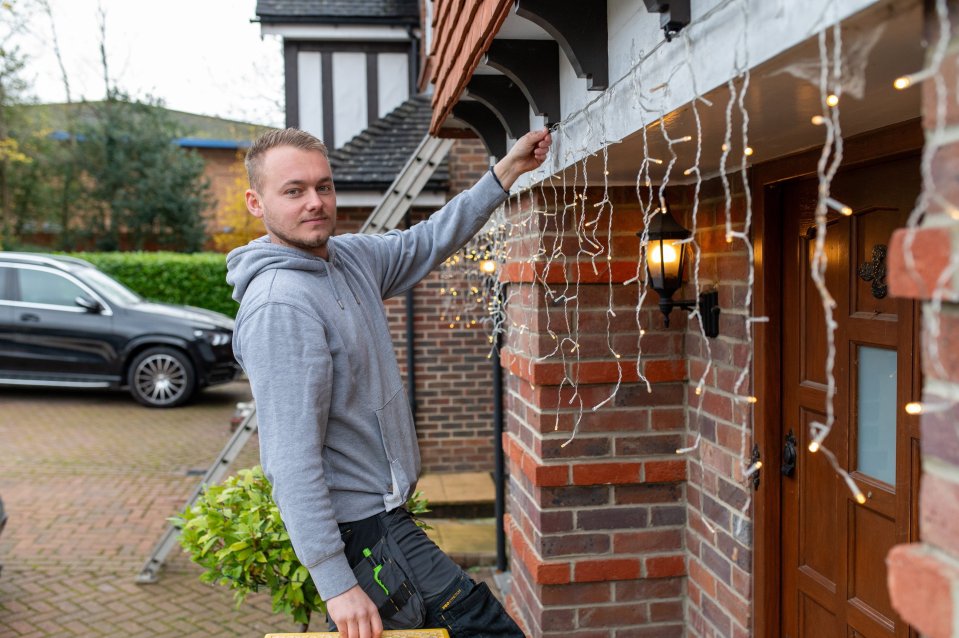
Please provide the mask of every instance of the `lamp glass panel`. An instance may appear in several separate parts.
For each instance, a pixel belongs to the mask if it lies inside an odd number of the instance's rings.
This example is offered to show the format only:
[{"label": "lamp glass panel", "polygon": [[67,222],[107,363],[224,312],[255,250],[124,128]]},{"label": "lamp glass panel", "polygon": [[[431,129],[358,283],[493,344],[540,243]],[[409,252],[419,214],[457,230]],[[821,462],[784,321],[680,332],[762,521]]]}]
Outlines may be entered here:
[{"label": "lamp glass panel", "polygon": [[657,289],[668,287],[675,289],[680,285],[681,270],[684,246],[679,240],[664,239],[651,241],[648,256],[648,264],[653,287]]}]

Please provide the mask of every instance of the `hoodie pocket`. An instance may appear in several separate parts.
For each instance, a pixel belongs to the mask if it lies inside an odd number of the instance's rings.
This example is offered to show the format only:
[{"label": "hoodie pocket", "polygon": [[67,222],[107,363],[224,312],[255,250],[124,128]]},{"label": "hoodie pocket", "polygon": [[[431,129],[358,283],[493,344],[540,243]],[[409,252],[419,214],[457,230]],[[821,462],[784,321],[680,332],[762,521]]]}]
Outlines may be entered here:
[{"label": "hoodie pocket", "polygon": [[409,484],[414,481],[418,473],[420,465],[419,451],[411,409],[405,393],[401,386],[392,396],[383,407],[375,411],[379,425],[387,458],[398,481]]}]

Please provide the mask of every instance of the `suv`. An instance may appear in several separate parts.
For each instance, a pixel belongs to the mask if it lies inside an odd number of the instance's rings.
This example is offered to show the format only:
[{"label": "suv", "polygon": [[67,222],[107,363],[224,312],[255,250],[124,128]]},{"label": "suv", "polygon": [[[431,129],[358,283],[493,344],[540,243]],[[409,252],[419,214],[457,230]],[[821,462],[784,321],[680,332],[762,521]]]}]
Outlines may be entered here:
[{"label": "suv", "polygon": [[195,307],[149,302],[83,260],[71,257],[25,253],[0,252],[0,385],[51,387],[128,389],[136,400],[149,407],[173,407],[186,403],[199,388],[233,380],[240,371],[232,352],[233,320],[225,315]]}]

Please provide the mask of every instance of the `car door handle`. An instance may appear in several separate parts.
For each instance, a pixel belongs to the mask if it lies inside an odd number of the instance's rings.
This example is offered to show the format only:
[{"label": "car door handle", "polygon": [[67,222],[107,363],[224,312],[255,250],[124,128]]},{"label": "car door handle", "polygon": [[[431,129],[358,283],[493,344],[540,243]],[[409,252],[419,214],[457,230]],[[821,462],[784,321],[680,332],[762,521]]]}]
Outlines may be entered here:
[{"label": "car door handle", "polygon": [[40,319],[39,315],[32,313],[25,313],[20,315],[20,320],[23,322],[32,322],[39,323]]}]

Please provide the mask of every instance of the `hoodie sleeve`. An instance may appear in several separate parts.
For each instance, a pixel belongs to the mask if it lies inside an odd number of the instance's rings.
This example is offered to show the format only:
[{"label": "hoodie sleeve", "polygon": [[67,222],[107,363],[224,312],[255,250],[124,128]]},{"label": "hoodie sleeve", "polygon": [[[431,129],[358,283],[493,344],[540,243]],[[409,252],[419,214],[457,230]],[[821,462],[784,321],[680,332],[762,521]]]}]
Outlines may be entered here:
[{"label": "hoodie sleeve", "polygon": [[372,245],[384,300],[411,288],[468,241],[484,226],[494,209],[506,199],[507,195],[492,172],[488,171],[472,188],[457,195],[442,208],[427,219],[404,231],[393,230],[383,235],[371,237],[376,240]]},{"label": "hoodie sleeve", "polygon": [[[256,401],[261,462],[265,473],[273,487],[273,497],[279,508],[296,554],[302,564],[308,568],[322,598],[327,600],[348,590],[357,582],[345,556],[326,481],[321,453],[326,435],[332,384],[332,361],[324,328],[319,320],[304,310],[287,304],[272,302],[263,305],[244,317],[238,328],[238,342],[242,347],[242,364],[249,378]],[[297,335],[297,339],[285,338],[281,335]]]}]

